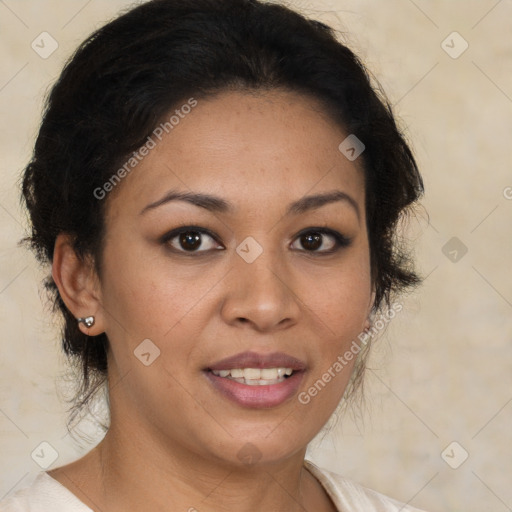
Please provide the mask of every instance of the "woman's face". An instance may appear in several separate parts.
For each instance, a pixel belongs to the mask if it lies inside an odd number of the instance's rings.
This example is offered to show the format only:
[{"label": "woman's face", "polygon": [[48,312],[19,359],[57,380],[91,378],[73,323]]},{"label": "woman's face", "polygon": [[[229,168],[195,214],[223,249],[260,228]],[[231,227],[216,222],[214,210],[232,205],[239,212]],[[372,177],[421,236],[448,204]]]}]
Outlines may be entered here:
[{"label": "woman's face", "polygon": [[295,93],[274,91],[263,94],[225,93],[208,100],[202,100],[163,137],[142,161],[126,176],[108,199],[100,299],[103,326],[112,346],[109,355],[110,401],[113,427],[149,446],[156,439],[173,450],[179,449],[212,460],[241,464],[249,460],[276,461],[300,452],[326,422],[343,395],[355,361],[343,357],[363,329],[372,303],[363,171],[337,148],[348,135],[326,116],[314,100]]}]

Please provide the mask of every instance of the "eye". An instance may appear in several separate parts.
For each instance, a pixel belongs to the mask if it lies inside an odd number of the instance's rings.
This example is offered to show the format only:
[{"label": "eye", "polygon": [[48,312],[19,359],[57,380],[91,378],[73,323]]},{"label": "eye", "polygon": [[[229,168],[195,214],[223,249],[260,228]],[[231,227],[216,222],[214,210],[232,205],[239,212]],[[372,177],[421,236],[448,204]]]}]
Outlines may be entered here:
[{"label": "eye", "polygon": [[[217,250],[225,250],[224,246],[218,242],[218,237],[207,229],[196,226],[182,226],[171,231],[162,237],[161,242],[169,247],[172,251],[184,254],[205,253]],[[316,254],[329,254],[337,252],[340,248],[350,246],[351,240],[340,233],[331,229],[319,228],[308,228],[297,235],[296,240],[292,245],[292,248],[305,252]],[[301,247],[296,247],[298,242]]]},{"label": "eye", "polygon": [[184,253],[199,253],[223,249],[225,248],[217,242],[216,236],[207,230],[206,229],[194,226],[185,226],[171,231],[162,237],[162,242],[170,246],[172,250]]},{"label": "eye", "polygon": [[310,229],[300,232],[296,239],[303,248],[297,248],[300,250],[313,253],[326,254],[334,253],[343,247],[347,247],[351,242],[351,240],[340,233],[333,230],[322,228],[308,228]]}]

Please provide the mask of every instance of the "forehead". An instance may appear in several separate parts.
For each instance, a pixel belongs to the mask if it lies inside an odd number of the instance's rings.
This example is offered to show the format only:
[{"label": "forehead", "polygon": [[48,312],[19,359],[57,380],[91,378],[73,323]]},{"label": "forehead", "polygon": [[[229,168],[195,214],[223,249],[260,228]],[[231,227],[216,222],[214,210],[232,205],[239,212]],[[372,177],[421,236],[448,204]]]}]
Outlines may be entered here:
[{"label": "forehead", "polygon": [[[313,98],[289,91],[268,91],[259,93],[227,92],[206,99],[198,99],[195,107],[179,112],[181,116],[174,115],[172,129],[160,135],[160,139],[152,134],[153,146],[118,186],[110,205],[111,214],[120,213],[120,209],[136,210],[153,201],[170,189],[205,192],[226,198],[237,207],[261,204],[285,203],[311,192],[320,192],[336,188],[351,194],[363,207],[364,197],[364,175],[357,162],[350,161],[339,151],[339,145],[347,136],[343,129],[328,116],[323,106]],[[169,119],[177,111],[169,112]]]}]

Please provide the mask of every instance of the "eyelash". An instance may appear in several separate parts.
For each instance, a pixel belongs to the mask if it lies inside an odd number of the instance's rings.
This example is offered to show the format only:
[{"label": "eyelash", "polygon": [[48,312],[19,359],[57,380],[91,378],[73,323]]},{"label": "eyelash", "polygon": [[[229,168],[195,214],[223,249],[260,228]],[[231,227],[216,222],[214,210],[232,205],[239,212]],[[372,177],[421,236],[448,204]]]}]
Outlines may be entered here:
[{"label": "eyelash", "polygon": [[[351,239],[334,230],[320,227],[311,227],[301,231],[295,236],[294,241],[308,234],[318,234],[331,236],[334,240],[334,245],[332,249],[325,251],[309,250],[303,249],[299,251],[313,255],[320,256],[333,254],[344,248],[348,247],[352,243]],[[210,237],[217,243],[221,245],[216,235],[209,230],[198,226],[190,225],[192,226],[182,226],[171,231],[165,234],[160,240],[162,244],[169,245],[169,250],[181,255],[190,256],[204,255],[212,252],[212,250],[194,251],[186,251],[182,249],[178,249],[171,247],[169,242],[178,236],[182,234],[191,232],[195,234],[206,235]],[[222,250],[220,249],[212,249],[215,250]]]}]

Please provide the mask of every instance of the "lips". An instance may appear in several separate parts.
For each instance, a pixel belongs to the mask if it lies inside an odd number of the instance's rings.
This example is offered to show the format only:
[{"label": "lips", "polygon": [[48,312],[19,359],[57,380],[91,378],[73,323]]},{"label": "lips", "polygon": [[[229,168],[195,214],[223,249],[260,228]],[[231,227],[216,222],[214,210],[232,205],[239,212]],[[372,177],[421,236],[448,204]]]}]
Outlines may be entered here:
[{"label": "lips", "polygon": [[279,406],[296,394],[303,377],[306,365],[303,361],[283,353],[275,353],[264,355],[249,351],[232,356],[214,363],[204,370],[206,376],[214,389],[226,398],[240,406],[248,408],[269,408]]},{"label": "lips", "polygon": [[224,370],[229,370],[237,368],[257,368],[261,369],[268,368],[290,368],[295,371],[300,371],[305,370],[306,364],[298,359],[283,353],[273,353],[265,355],[249,351],[226,358],[208,366],[207,370],[213,370],[217,371]]}]

